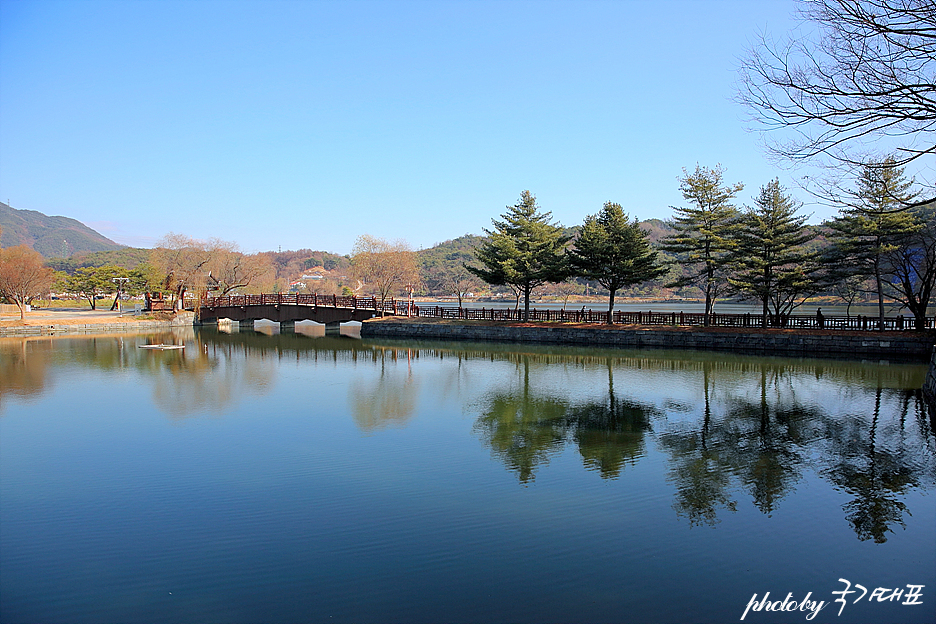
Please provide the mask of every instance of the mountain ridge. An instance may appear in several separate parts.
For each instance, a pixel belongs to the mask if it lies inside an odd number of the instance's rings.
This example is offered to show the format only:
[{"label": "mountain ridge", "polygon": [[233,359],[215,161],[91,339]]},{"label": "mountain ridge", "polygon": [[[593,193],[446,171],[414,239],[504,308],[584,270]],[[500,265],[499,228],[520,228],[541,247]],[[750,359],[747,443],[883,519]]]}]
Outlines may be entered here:
[{"label": "mountain ridge", "polygon": [[0,226],[2,230],[0,237],[0,246],[7,247],[25,245],[40,253],[45,258],[58,258],[89,252],[115,250],[124,247],[77,220],[68,217],[47,215],[38,211],[16,209],[0,201]]}]

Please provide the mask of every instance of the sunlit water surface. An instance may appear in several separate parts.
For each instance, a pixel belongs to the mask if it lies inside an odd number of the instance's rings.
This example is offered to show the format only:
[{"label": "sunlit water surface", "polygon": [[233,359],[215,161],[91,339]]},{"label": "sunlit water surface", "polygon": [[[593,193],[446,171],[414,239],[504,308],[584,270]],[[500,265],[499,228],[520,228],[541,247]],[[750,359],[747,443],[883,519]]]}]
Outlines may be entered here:
[{"label": "sunlit water surface", "polygon": [[[730,356],[725,354],[361,340],[320,335],[282,334],[269,329],[231,334],[210,332],[0,340],[0,622],[650,622],[807,622],[807,610],[784,614],[746,609],[753,598],[826,601],[814,622],[936,622],[936,464],[932,426],[919,395],[925,366]],[[924,585],[917,599],[868,600],[874,589]],[[868,588],[868,595],[850,594],[846,605],[833,602],[845,586]],[[184,342],[185,350],[152,351],[139,344]]]}]

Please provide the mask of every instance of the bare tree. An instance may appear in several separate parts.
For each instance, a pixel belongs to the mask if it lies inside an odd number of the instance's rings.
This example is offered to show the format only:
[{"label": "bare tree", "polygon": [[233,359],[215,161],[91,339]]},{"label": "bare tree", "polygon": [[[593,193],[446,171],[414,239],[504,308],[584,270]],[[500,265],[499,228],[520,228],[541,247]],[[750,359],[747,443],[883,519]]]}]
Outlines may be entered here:
[{"label": "bare tree", "polygon": [[225,295],[235,290],[244,289],[259,282],[270,282],[275,274],[275,270],[269,256],[265,254],[256,254],[248,255],[241,252],[236,244],[214,239],[207,244],[210,259],[207,265],[210,277],[210,281],[215,287],[219,296]]},{"label": "bare tree", "polygon": [[[769,151],[782,159],[841,166],[852,176],[855,168],[866,166],[869,160],[864,145],[883,138],[896,153],[896,167],[936,152],[933,135],[936,123],[936,4],[931,0],[799,0],[799,17],[804,23],[803,34],[776,41],[764,34],[753,51],[742,61],[739,100],[746,105],[763,131],[792,131],[792,138],[768,142]],[[910,205],[922,205],[925,201],[913,201]]]},{"label": "bare tree", "polygon": [[13,302],[19,310],[21,320],[25,319],[25,307],[31,301],[50,288],[54,278],[54,270],[45,266],[43,258],[40,254],[27,246],[21,245],[0,250],[0,295]]},{"label": "bare tree", "polygon": [[925,328],[928,306],[936,288],[936,204],[931,204],[908,211],[915,221],[915,226],[902,239],[899,245],[894,246],[883,254],[889,294],[895,300],[899,302],[914,314],[915,328],[921,330]]},{"label": "bare tree", "polygon": [[152,263],[165,277],[163,284],[173,295],[173,300],[176,304],[181,301],[186,291],[200,293],[205,290],[208,279],[208,263],[212,259],[208,243],[181,234],[169,233],[158,242],[152,254]]},{"label": "bare tree", "polygon": [[416,264],[415,254],[406,242],[400,240],[391,242],[365,234],[357,239],[352,250],[351,259],[353,276],[361,282],[372,286],[380,300],[380,308],[383,309],[386,299],[397,289],[407,285],[416,285],[419,281],[419,274]]}]

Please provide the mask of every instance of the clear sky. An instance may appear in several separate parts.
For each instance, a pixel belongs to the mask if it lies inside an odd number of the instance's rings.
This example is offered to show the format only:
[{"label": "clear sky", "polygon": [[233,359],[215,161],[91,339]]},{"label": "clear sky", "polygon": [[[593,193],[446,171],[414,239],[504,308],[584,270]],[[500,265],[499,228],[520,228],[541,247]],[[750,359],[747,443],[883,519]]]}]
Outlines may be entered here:
[{"label": "clear sky", "polygon": [[746,111],[733,101],[739,61],[760,31],[783,35],[794,26],[792,0],[489,1],[199,1],[0,0],[0,200],[19,208],[78,219],[120,243],[148,247],[168,232],[237,242],[244,251],[309,248],[347,254],[359,234],[406,240],[416,249],[484,229],[528,188],[561,225],[576,225],[610,199],[638,218],[669,218],[682,201],[677,180],[685,167],[724,165],[727,181],[747,184],[739,199],[749,204],[758,188],[776,176],[806,203],[815,223],[833,213],[795,189],[795,175],[768,161],[757,134],[746,131]]}]

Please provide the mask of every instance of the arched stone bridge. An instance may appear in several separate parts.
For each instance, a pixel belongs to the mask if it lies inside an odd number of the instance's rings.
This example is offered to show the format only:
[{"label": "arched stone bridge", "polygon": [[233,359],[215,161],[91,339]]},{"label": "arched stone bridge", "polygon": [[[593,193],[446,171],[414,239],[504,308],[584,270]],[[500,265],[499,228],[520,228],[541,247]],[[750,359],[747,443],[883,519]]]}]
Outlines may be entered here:
[{"label": "arched stone bridge", "polygon": [[228,319],[244,325],[252,325],[255,320],[268,320],[289,326],[298,321],[310,320],[333,328],[344,322],[366,320],[382,314],[396,314],[402,305],[402,314],[406,313],[407,301],[400,302],[390,299],[383,303],[372,297],[363,297],[285,293],[255,295],[239,295],[205,298],[199,307],[197,317],[201,324],[215,324],[220,319]]}]

